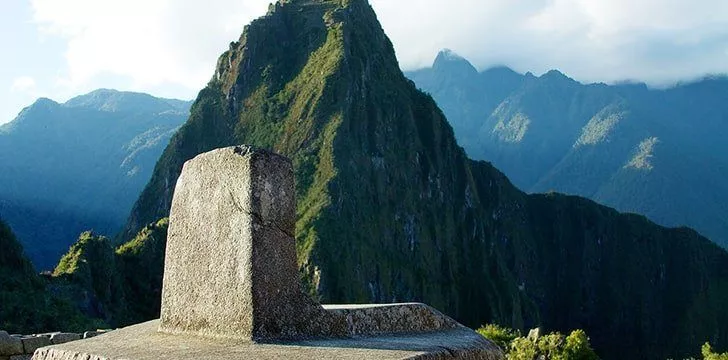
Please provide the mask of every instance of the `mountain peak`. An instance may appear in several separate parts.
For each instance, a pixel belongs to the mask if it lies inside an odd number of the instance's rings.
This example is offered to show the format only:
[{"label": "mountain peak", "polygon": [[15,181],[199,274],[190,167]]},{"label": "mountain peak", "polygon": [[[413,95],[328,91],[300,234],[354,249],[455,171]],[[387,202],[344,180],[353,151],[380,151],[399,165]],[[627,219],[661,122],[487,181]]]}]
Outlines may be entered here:
[{"label": "mountain peak", "polygon": [[[50,113],[60,105],[56,102],[48,98],[43,97],[37,99],[35,102],[21,111],[16,118],[9,122],[0,126],[0,133],[9,133],[15,131],[20,126],[24,126],[31,123],[36,123],[46,118],[44,115]],[[31,119],[30,121],[26,119]]]},{"label": "mountain peak", "polygon": [[553,69],[547,72],[540,77],[540,79],[555,81],[560,81],[573,83],[577,83],[577,81],[569,77],[563,73],[557,70]]},{"label": "mountain peak", "polygon": [[51,99],[43,97],[36,99],[36,101],[30,106],[33,107],[42,107],[40,108],[54,107],[59,105],[58,103]]},{"label": "mountain peak", "polygon": [[126,104],[155,99],[150,95],[138,93],[126,92],[110,89],[97,89],[87,94],[74,97],[63,104],[66,107],[76,107],[91,108],[102,111],[116,112],[122,109]]},{"label": "mountain peak", "polygon": [[436,63],[439,61],[467,61],[466,59],[458,54],[452,50],[447,48],[445,48],[440,51],[437,56],[435,62]]},{"label": "mountain peak", "polygon": [[159,113],[168,111],[177,112],[186,112],[189,107],[189,102],[177,100],[158,98],[145,93],[129,92],[110,89],[97,89],[87,94],[74,97],[63,104],[64,107],[71,108],[85,108],[108,112],[131,111],[138,112]]},{"label": "mountain peak", "polygon": [[477,69],[467,60],[450,49],[443,49],[438,54],[432,65],[433,69],[457,73],[460,75],[474,75],[478,73]]}]

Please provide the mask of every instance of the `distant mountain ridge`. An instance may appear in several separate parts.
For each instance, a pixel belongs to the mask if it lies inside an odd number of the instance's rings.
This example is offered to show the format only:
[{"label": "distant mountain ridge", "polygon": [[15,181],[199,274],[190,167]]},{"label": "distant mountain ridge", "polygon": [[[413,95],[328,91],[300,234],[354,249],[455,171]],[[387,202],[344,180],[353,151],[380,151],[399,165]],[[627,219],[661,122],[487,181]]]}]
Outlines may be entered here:
[{"label": "distant mountain ridge", "polygon": [[43,98],[26,108],[11,122],[0,126],[0,214],[11,226],[34,264],[41,270],[53,268],[60,257],[77,238],[80,232],[91,229],[104,233],[115,233],[123,223],[134,200],[150,177],[156,161],[172,135],[188,116],[190,101],[156,98],[147,94],[101,89],[72,99],[62,104]]},{"label": "distant mountain ridge", "polygon": [[723,138],[728,131],[728,77],[713,76],[667,89],[650,89],[643,84],[582,84],[555,70],[538,77],[529,73],[522,75],[503,67],[478,72],[468,61],[444,50],[437,57],[432,67],[406,73],[420,88],[432,94],[447,116],[460,143],[473,158],[490,161],[523,190],[534,193],[552,191],[584,196],[622,211],[640,213],[665,226],[691,226],[724,247],[728,246],[728,181],[728,142]]}]

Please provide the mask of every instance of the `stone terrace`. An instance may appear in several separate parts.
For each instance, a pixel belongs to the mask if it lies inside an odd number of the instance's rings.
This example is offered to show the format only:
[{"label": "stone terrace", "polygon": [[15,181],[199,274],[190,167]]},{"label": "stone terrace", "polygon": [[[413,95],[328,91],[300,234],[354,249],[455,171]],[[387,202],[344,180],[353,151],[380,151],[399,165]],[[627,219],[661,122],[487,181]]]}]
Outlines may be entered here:
[{"label": "stone terrace", "polygon": [[31,359],[36,349],[54,344],[57,345],[82,339],[87,339],[98,335],[107,332],[107,330],[100,330],[96,331],[89,331],[82,333],[67,333],[57,332],[29,335],[11,335],[4,331],[0,331],[0,360],[24,360]]}]

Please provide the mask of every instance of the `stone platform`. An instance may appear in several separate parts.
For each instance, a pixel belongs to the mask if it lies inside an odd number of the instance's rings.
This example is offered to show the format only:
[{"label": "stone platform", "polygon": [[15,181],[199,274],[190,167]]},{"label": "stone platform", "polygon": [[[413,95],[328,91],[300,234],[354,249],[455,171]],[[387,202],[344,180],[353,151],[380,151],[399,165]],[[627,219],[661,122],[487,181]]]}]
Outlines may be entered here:
[{"label": "stone platform", "polygon": [[246,146],[238,146],[211,151],[186,162],[176,185],[171,208],[165,262],[160,319],[115,331],[91,339],[37,349],[33,360],[283,359],[503,359],[500,349],[476,333],[429,306],[417,303],[382,305],[320,305],[302,291],[297,270],[294,233],[296,208],[293,169],[290,160],[271,152]]},{"label": "stone platform", "polygon": [[124,359],[147,360],[177,360],[276,359],[350,359],[354,360],[377,359],[501,359],[500,350],[469,329],[459,328],[435,332],[381,336],[310,340],[284,343],[247,343],[230,339],[216,339],[201,337],[184,337],[157,332],[160,321],[156,320],[115,331],[90,339],[38,349],[34,355],[33,360],[120,360]]}]

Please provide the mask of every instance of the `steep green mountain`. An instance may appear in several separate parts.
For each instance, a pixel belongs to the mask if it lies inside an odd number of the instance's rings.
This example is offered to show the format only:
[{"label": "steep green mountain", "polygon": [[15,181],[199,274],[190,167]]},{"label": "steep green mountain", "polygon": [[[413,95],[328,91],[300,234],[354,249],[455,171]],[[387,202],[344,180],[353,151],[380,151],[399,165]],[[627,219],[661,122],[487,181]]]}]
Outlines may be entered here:
[{"label": "steep green mountain", "polygon": [[135,200],[151,176],[154,165],[172,135],[188,116],[190,102],[155,98],[149,95],[108,90],[98,90],[89,94],[77,97],[63,104],[59,104],[47,99],[41,99],[22,111],[15,120],[0,127],[0,214],[14,229],[33,263],[41,270],[50,270],[82,230],[92,229],[102,233],[114,233],[120,230]]},{"label": "steep green mountain", "polygon": [[49,276],[39,276],[24,253],[22,247],[6,224],[0,220],[0,328],[9,332],[26,334],[53,331],[70,331],[81,332],[93,329],[136,323],[159,316],[159,312],[165,247],[168,222],[166,218],[143,228],[135,238],[121,246],[114,248],[109,239],[85,231],[61,259],[54,272]]},{"label": "steep green mountain", "polygon": [[109,239],[87,231],[81,234],[77,241],[62,258],[52,274],[51,287],[53,293],[73,304],[88,318],[107,323],[115,327],[132,324],[159,317],[162,279],[168,222],[166,218],[143,228],[131,241],[115,248]]},{"label": "steep green mountain", "polygon": [[728,77],[709,78],[663,90],[650,89],[640,84],[609,86],[602,84],[581,84],[554,70],[538,78],[530,74],[520,75],[506,68],[495,68],[478,73],[468,61],[448,51],[442,51],[431,67],[406,74],[422,89],[432,94],[452,124],[457,140],[473,158],[491,161],[521,188],[529,192],[556,191],[583,196],[627,212],[640,213],[665,226],[691,226],[724,247],[728,246],[728,186],[724,180],[728,175],[728,149],[723,135],[728,131]]},{"label": "steep green mountain", "polygon": [[25,255],[21,246],[8,226],[0,219],[0,329],[15,333],[37,333],[51,330],[82,331],[97,327],[98,323],[91,322],[85,317],[69,302],[64,299],[55,296],[46,290],[46,282],[36,274],[31,263]]},{"label": "steep green mountain", "polygon": [[272,149],[293,159],[296,175],[298,203],[296,233],[299,267],[308,289],[325,302],[366,302],[425,301],[473,327],[492,321],[522,329],[542,325],[551,330],[586,329],[597,352],[605,358],[647,359],[683,356],[696,351],[706,340],[719,347],[728,345],[728,318],[723,306],[728,300],[728,253],[689,229],[665,229],[637,215],[626,215],[581,198],[558,195],[528,195],[515,188],[503,174],[488,163],[468,159],[434,100],[420,91],[400,71],[394,51],[366,0],[289,0],[272,5],[267,15],[249,24],[242,35],[219,59],[214,76],[192,106],[190,118],[176,133],[157,164],[152,178],[133,208],[121,240],[129,239],[143,226],[167,215],[175,184],[185,160],[214,148],[244,143]]}]

